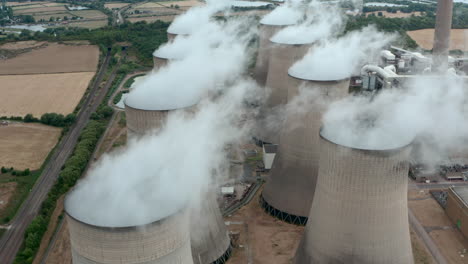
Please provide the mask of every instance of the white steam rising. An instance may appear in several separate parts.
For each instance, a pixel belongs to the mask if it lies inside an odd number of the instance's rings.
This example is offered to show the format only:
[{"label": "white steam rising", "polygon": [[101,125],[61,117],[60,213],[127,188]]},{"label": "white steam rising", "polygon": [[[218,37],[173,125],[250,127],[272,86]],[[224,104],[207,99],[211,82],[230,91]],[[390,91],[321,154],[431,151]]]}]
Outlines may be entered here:
[{"label": "white steam rising", "polygon": [[295,24],[304,18],[304,10],[301,6],[301,0],[289,0],[282,5],[276,8],[261,19],[260,23],[266,25],[275,25],[279,26],[286,25],[291,25]]},{"label": "white steam rising", "polygon": [[[129,94],[125,103],[134,108],[150,110],[168,110],[184,108],[194,105],[207,93],[216,89],[227,81],[235,80],[245,69],[249,54],[246,50],[250,36],[253,32],[245,31],[243,26],[246,21],[239,21],[234,20],[224,23],[212,22],[208,23],[188,37],[179,39],[162,49],[177,53],[180,52],[182,58],[171,62],[167,66],[160,69],[156,72],[149,73]],[[192,45],[190,49],[182,51],[188,44]]]},{"label": "white steam rising", "polygon": [[167,31],[170,33],[180,35],[188,35],[194,33],[200,26],[205,24],[209,22],[214,14],[227,8],[230,7],[232,0],[206,0],[206,5],[198,7],[191,8],[185,13],[176,17],[169,27]]},{"label": "white steam rising", "polygon": [[413,157],[413,158],[432,162],[445,157],[453,151],[462,151],[467,140],[468,130],[467,91],[463,78],[454,76],[426,77],[421,76],[416,78],[408,84],[406,89],[396,90],[384,90],[371,99],[359,96],[347,98],[331,105],[328,111],[324,116],[324,127],[323,134],[332,141],[347,146],[365,149],[389,149],[401,147],[409,143],[416,137],[422,140],[422,144],[438,150],[438,157]]},{"label": "white steam rising", "polygon": [[319,40],[331,38],[329,37],[339,34],[342,30],[344,19],[341,11],[334,6],[329,6],[317,1],[313,1],[309,6],[311,10],[308,14],[306,19],[298,24],[287,27],[281,30],[271,38],[271,42],[286,44],[306,44],[313,43]]},{"label": "white steam rising", "polygon": [[348,78],[357,71],[360,66],[377,55],[380,50],[394,40],[395,36],[383,33],[378,31],[373,26],[369,26],[359,31],[353,31],[338,39],[328,40],[322,42],[312,48],[304,58],[293,65],[289,70],[289,74],[295,77],[307,80],[327,81],[334,80],[340,80]]},{"label": "white steam rising", "polygon": [[200,197],[200,192],[204,191],[212,182],[213,172],[227,164],[225,149],[226,144],[237,143],[246,136],[249,128],[248,123],[240,123],[244,115],[244,101],[250,96],[256,96],[256,86],[249,82],[241,82],[228,88],[217,102],[205,101],[195,115],[189,117],[180,112],[173,112],[168,116],[167,124],[158,134],[145,137],[128,145],[124,151],[114,155],[105,155],[85,179],[80,182],[67,199],[67,211],[76,218],[87,223],[100,226],[122,227],[146,224],[167,217]]}]

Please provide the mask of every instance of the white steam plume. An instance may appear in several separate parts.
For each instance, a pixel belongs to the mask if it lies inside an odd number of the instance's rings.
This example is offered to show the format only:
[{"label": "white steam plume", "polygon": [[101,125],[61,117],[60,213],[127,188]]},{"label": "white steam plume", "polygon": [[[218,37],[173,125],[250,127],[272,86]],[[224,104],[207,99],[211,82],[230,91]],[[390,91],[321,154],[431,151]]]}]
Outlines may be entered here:
[{"label": "white steam plume", "polygon": [[199,26],[208,23],[211,19],[214,14],[220,11],[224,10],[229,7],[232,0],[207,0],[205,5],[197,7],[192,7],[185,13],[176,17],[169,27],[168,30],[169,33],[180,35],[186,35],[191,34],[199,28]]},{"label": "white steam plume", "polygon": [[413,159],[428,162],[438,162],[448,156],[455,151],[466,151],[466,146],[468,131],[468,125],[467,96],[466,85],[462,77],[450,76],[442,76],[438,77],[430,76],[423,77],[421,76],[410,82],[405,89],[383,91],[371,99],[362,96],[350,97],[331,105],[324,117],[324,128],[323,133],[334,142],[348,146],[366,149],[388,149],[397,148],[409,143],[417,136],[423,145],[438,152],[436,156],[413,157]]},{"label": "white steam plume", "polygon": [[114,155],[107,155],[92,169],[87,177],[79,183],[67,199],[67,209],[70,214],[81,221],[100,226],[122,227],[146,224],[163,218],[177,211],[192,201],[200,198],[200,194],[213,182],[213,172],[227,164],[225,149],[226,144],[235,144],[245,137],[249,128],[248,123],[241,123],[245,113],[244,101],[250,96],[256,96],[256,86],[251,82],[240,82],[227,89],[217,102],[205,101],[194,116],[188,117],[180,112],[174,112],[169,115],[167,125],[156,135],[150,135],[128,145],[124,151]]},{"label": "white steam plume", "polygon": [[[172,51],[181,53],[182,59],[173,61],[156,72],[151,72],[131,91],[126,100],[126,104],[132,107],[151,110],[168,110],[188,107],[197,103],[205,94],[219,88],[224,82],[237,79],[245,69],[249,55],[246,49],[250,38],[253,32],[244,30],[245,20],[231,20],[225,23],[210,22],[201,29],[185,39],[179,39],[171,45],[175,45]],[[185,53],[178,48],[186,47],[187,43],[192,40],[190,50]],[[179,47],[177,43],[183,43]]]},{"label": "white steam plume", "polygon": [[317,1],[312,1],[309,5],[310,12],[308,12],[306,19],[296,25],[289,26],[281,30],[272,37],[271,41],[278,43],[289,44],[304,44],[313,43],[319,40],[327,39],[338,34],[342,31],[344,20],[342,12],[335,6],[329,6]]},{"label": "white steam plume", "polygon": [[260,20],[260,23],[266,25],[291,25],[295,24],[304,18],[305,13],[304,12],[304,7],[301,0],[289,0],[266,15]]},{"label": "white steam plume", "polygon": [[353,31],[338,39],[324,41],[311,49],[305,57],[296,63],[290,68],[289,73],[296,77],[307,80],[315,80],[319,81],[338,80],[348,78],[357,71],[359,66],[376,56],[380,50],[394,40],[395,36],[383,33],[378,31],[373,26],[369,26],[357,31]]}]

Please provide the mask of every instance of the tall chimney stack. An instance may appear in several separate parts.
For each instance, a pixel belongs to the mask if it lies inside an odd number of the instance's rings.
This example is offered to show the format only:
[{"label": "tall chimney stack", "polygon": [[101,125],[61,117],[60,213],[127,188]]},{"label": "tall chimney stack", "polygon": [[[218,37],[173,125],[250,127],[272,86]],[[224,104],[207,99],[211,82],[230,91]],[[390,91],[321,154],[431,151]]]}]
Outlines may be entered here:
[{"label": "tall chimney stack", "polygon": [[433,52],[433,63],[432,67],[434,72],[445,72],[448,68],[448,56],[450,41],[450,37],[452,22],[453,0],[438,0],[437,9],[435,31],[434,37]]}]

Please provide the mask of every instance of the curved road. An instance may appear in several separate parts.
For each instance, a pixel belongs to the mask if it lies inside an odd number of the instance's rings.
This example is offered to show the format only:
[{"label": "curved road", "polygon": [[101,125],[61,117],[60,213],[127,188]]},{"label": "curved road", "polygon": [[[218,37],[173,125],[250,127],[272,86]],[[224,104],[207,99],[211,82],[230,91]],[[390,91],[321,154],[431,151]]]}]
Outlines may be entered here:
[{"label": "curved road", "polygon": [[42,203],[55,182],[62,167],[67,159],[71,154],[78,140],[79,135],[87,123],[91,115],[98,107],[102,100],[106,96],[107,89],[100,89],[99,86],[108,67],[110,59],[110,52],[108,52],[92,85],[92,87],[77,117],[76,121],[69,131],[60,142],[28,196],[19,209],[7,230],[0,241],[0,260],[1,264],[10,264],[14,262],[15,257],[23,242],[25,230],[38,213]]}]

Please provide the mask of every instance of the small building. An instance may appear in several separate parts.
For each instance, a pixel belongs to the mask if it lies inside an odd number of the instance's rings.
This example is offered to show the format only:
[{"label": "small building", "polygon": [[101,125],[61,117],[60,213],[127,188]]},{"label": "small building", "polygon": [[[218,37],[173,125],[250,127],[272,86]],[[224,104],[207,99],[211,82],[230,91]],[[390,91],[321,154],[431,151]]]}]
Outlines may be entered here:
[{"label": "small building", "polygon": [[451,220],[466,238],[468,238],[468,186],[458,186],[456,187],[451,187],[448,192],[447,198],[447,202],[445,210],[448,216]]},{"label": "small building", "polygon": [[264,144],[263,147],[263,162],[265,170],[270,170],[272,166],[273,162],[277,152],[278,145],[276,144]]},{"label": "small building", "polygon": [[223,196],[228,197],[233,197],[235,194],[235,190],[233,186],[228,186],[230,187],[221,187],[221,192]]}]

